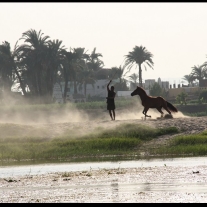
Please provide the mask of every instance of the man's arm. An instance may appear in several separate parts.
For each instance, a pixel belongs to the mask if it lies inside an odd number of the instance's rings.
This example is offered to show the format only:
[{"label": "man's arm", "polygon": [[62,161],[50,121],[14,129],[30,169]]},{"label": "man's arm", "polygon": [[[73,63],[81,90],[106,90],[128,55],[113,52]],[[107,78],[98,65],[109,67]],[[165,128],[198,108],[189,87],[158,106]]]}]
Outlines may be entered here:
[{"label": "man's arm", "polygon": [[111,79],[107,85],[107,89],[109,92],[109,86],[112,80]]}]

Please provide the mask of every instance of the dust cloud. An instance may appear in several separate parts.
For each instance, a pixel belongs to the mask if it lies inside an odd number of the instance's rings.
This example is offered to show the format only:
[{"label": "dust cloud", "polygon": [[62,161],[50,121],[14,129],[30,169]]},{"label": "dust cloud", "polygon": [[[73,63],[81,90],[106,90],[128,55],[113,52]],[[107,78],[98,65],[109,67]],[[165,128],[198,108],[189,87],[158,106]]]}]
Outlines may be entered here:
[{"label": "dust cloud", "polygon": [[[56,107],[52,107],[56,109],[49,109],[45,105],[45,109],[39,110],[38,107],[34,110],[35,106],[31,107],[31,104],[35,104],[35,100],[28,100],[23,98],[25,97],[20,94],[22,93],[16,93],[12,92],[11,94],[7,94],[7,96],[0,100],[0,123],[6,123],[29,124],[56,123],[76,122],[99,121],[109,121],[111,120],[108,112],[105,106],[105,109],[97,109],[79,110],[73,106],[69,103],[67,103],[67,107],[62,107],[58,103]],[[116,120],[126,120],[143,119],[144,117],[142,112],[144,108],[143,107],[139,98],[134,101],[133,107],[129,106],[124,108],[122,107],[116,107]],[[147,113],[151,118],[149,119],[156,119],[162,115],[155,109],[150,108]],[[172,113],[173,118],[188,118],[188,116],[183,115],[182,111],[177,113]],[[163,109],[164,114],[168,113]]]},{"label": "dust cloud", "polygon": [[[27,112],[26,109],[23,113],[17,111],[13,112],[12,107],[10,112],[8,107],[7,112],[1,114],[0,121],[0,123],[7,123],[28,124],[32,124],[55,123],[75,122],[100,121],[111,121],[108,110],[101,109],[82,110],[74,109],[66,109],[58,111],[59,110],[52,110],[49,112],[38,111],[34,111],[30,112],[29,109]],[[144,114],[143,116],[142,110],[138,109],[137,110],[133,109],[117,109],[115,110],[116,114],[116,121],[121,120],[125,120],[144,119]],[[146,113],[152,117],[146,119],[156,119],[160,117],[162,115],[155,109],[148,109],[150,110]],[[173,118],[188,118],[190,117],[186,116],[181,112],[176,112],[178,113],[172,113]],[[168,114],[164,111],[163,109],[164,114]]]},{"label": "dust cloud", "polygon": [[[27,132],[28,135],[30,131],[35,134],[37,134],[33,131],[37,131],[43,128],[51,138],[60,135],[68,134],[75,135],[85,135],[88,133],[100,132],[103,130],[113,128],[123,123],[140,123],[144,118],[143,112],[143,107],[138,99],[132,107],[116,107],[116,120],[112,122],[106,107],[103,109],[91,109],[83,110],[75,108],[72,104],[67,103],[67,105],[57,104],[53,108],[49,109],[47,105],[40,110],[38,106],[35,110],[35,106],[31,107],[31,105],[26,102],[18,105],[16,97],[10,97],[8,96],[5,103],[0,104],[0,110],[1,114],[0,119],[0,124],[10,123],[11,124],[16,124],[21,128],[23,125],[25,129],[31,130]],[[152,117],[145,120],[156,120],[162,115],[155,109],[149,109],[147,113]],[[173,118],[189,118],[181,112],[176,113],[172,113]],[[164,114],[168,113],[163,109]],[[22,131],[23,135],[26,133]]]}]

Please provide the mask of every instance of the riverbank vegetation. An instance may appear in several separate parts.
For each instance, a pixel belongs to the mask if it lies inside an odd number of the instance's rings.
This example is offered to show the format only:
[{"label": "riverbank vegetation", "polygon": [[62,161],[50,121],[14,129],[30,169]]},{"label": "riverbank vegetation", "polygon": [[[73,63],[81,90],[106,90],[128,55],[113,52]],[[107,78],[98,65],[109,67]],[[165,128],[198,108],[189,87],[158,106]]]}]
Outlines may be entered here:
[{"label": "riverbank vegetation", "polygon": [[131,124],[119,124],[115,129],[104,130],[100,127],[93,133],[81,136],[75,134],[72,130],[60,136],[49,138],[48,132],[43,127],[36,130],[31,126],[27,127],[16,124],[0,124],[1,135],[0,136],[0,160],[5,161],[14,160],[18,161],[25,160],[66,160],[75,157],[87,157],[123,155],[128,156],[137,154],[137,151],[143,143],[157,138],[162,135],[173,134],[180,132],[174,127],[163,128],[157,129],[143,125]]},{"label": "riverbank vegetation", "polygon": [[[8,123],[4,124],[0,124],[0,129],[1,133],[0,138],[0,159],[2,163],[9,163],[15,161],[19,162],[32,161],[47,161],[52,162],[78,160],[85,160],[90,161],[96,158],[105,157],[105,161],[117,156],[123,159],[137,157],[135,158],[170,157],[197,156],[203,156],[207,155],[207,130],[199,134],[189,135],[179,135],[180,131],[176,127],[154,128],[145,125],[129,124],[121,124],[114,128],[106,130],[99,127],[92,133],[80,136],[75,129],[71,130],[61,135],[51,138],[49,132],[44,127],[36,129],[34,127]],[[166,145],[162,145],[147,147],[147,143],[164,135],[174,136]],[[139,153],[144,151],[149,154],[145,157]]]},{"label": "riverbank vegetation", "polygon": [[181,157],[182,156],[203,156],[207,155],[207,131],[202,131],[204,132],[194,135],[179,135],[169,141],[168,146],[162,146],[157,149],[152,150],[151,153],[162,156],[164,155],[177,156]]}]

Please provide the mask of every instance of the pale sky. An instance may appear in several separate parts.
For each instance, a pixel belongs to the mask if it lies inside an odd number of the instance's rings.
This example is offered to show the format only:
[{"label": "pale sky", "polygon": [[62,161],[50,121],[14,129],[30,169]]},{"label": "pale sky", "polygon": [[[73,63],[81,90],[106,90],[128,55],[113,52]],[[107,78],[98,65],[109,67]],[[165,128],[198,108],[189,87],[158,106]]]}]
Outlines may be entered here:
[{"label": "pale sky", "polygon": [[[0,35],[0,42],[8,41],[13,49],[15,44],[25,31],[33,29],[38,32],[41,30],[44,35],[49,35],[51,40],[58,39],[63,41],[62,45],[69,49],[71,48],[84,47],[90,54],[96,46],[96,52],[103,55],[102,59],[105,65],[104,68],[118,67],[124,63],[125,55],[132,51],[135,46],[144,46],[147,50],[153,54],[154,70],[148,67],[147,71],[143,70],[143,80],[148,79],[154,79],[156,80],[160,77],[162,81],[169,81],[177,84],[182,81],[183,76],[190,74],[194,65],[200,65],[207,61],[207,3],[203,2],[199,3],[172,3],[168,2],[158,3],[151,3],[147,2],[139,3],[112,3],[108,2],[98,3],[82,3],[78,2],[52,3],[12,3],[6,2],[0,4],[0,24],[1,28]],[[133,69],[130,73],[138,73],[138,69]],[[24,42],[19,41],[19,44]]]}]

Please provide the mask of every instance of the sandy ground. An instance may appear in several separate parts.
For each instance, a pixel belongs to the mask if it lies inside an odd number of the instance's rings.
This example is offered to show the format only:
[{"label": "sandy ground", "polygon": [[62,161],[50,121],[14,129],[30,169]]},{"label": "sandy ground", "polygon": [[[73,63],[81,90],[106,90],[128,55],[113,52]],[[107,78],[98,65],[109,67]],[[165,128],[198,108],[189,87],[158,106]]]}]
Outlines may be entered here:
[{"label": "sandy ground", "polygon": [[[70,172],[49,174],[29,176],[22,176],[4,179],[0,179],[0,203],[37,203],[74,202],[78,203],[109,202],[149,202],[153,203],[162,202],[199,202],[207,202],[207,189],[203,188],[207,181],[207,166],[183,167],[167,166],[157,167],[150,167],[106,170],[93,170],[85,172]],[[107,111],[103,111],[101,116],[100,112],[95,116],[80,113],[76,116],[69,114],[65,117],[50,120],[46,123],[40,122],[32,125],[35,127],[46,127],[48,131],[51,131],[51,137],[62,134],[70,129],[78,129],[80,133],[84,133],[92,132],[97,129],[112,128],[122,123],[130,123],[145,124],[154,127],[175,126],[179,128],[187,129],[186,134],[192,134],[201,132],[207,128],[207,117],[194,118],[186,117],[180,112],[174,115],[172,119],[157,119],[158,113],[151,113],[152,117],[145,120],[142,119],[143,115],[139,112],[133,112],[117,110],[116,121],[111,121]],[[152,142],[152,147],[156,144],[163,144],[173,136],[163,136],[156,140],[156,143]]]}]

